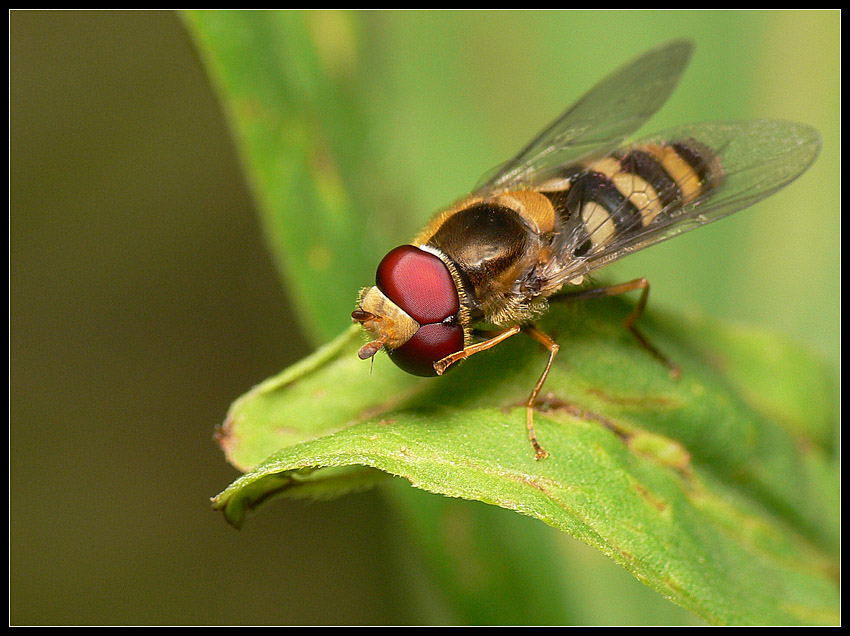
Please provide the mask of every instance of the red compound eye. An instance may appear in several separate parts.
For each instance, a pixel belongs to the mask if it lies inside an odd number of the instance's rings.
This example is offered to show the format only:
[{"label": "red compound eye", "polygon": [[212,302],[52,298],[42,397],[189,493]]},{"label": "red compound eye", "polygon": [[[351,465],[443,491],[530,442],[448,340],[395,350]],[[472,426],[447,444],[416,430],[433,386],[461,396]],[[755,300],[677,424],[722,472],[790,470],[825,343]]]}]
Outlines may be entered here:
[{"label": "red compound eye", "polygon": [[421,325],[438,323],[458,313],[459,309],[458,291],[448,269],[441,259],[434,255],[411,245],[404,245],[391,250],[380,263],[377,270],[376,286],[391,300]]},{"label": "red compound eye", "polygon": [[442,260],[435,255],[411,245],[404,245],[391,250],[381,262],[377,269],[376,285],[386,296],[420,324],[420,328],[406,343],[395,349],[387,349],[388,356],[401,368],[414,375],[427,376],[437,375],[432,365],[441,359],[464,348],[464,329],[458,324],[444,323],[446,319],[456,316],[460,308],[458,291],[450,272]]},{"label": "red compound eye", "polygon": [[387,349],[387,353],[392,361],[403,370],[414,375],[423,376],[435,376],[434,363],[447,356],[463,349],[464,345],[464,334],[461,326],[438,323],[434,323],[421,326],[414,336],[398,349]]}]

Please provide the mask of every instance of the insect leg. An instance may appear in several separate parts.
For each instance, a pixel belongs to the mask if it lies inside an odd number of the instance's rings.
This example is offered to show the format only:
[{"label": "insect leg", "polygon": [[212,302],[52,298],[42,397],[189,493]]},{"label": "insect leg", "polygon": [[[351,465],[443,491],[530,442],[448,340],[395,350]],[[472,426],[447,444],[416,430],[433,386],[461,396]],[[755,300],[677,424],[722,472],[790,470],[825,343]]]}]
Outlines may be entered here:
[{"label": "insect leg", "polygon": [[541,447],[536,437],[533,421],[533,407],[551,368],[555,356],[559,349],[559,345],[553,341],[550,337],[532,325],[521,326],[515,325],[507,329],[499,332],[493,337],[465,348],[436,362],[434,367],[438,375],[442,375],[449,366],[476,353],[489,349],[521,331],[521,330],[545,346],[550,353],[547,365],[526,402],[526,424],[528,437],[535,451],[535,458],[539,460],[548,457],[549,453]]},{"label": "insect leg", "polygon": [[676,378],[680,375],[680,368],[672,362],[651,343],[636,327],[635,323],[642,314],[646,306],[650,288],[649,281],[645,278],[640,278],[631,281],[605,287],[586,289],[562,294],[549,298],[550,302],[559,301],[570,302],[570,301],[613,296],[629,292],[634,290],[641,289],[642,293],[634,309],[626,318],[623,323],[624,327],[630,331],[640,344],[667,368],[671,377]]},{"label": "insect leg", "polygon": [[550,353],[546,367],[530,395],[526,403],[526,424],[528,437],[535,451],[535,459],[539,460],[548,457],[549,453],[541,447],[537,440],[533,422],[534,404],[551,368],[554,359],[559,350],[559,345],[547,335],[532,325],[527,325],[523,327],[523,331],[531,337],[541,343]]},{"label": "insect leg", "polygon": [[521,328],[518,324],[499,332],[494,336],[483,341],[469,346],[434,363],[434,369],[438,375],[442,375],[449,366],[474,354],[491,348],[496,345],[519,332]]}]

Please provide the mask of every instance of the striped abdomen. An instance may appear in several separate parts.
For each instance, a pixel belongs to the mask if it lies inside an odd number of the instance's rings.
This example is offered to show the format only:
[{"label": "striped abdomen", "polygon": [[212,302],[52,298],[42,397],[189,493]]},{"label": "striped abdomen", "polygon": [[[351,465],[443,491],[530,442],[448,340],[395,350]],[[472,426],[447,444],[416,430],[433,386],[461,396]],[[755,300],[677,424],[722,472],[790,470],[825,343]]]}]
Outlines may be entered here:
[{"label": "striped abdomen", "polygon": [[616,240],[624,239],[652,223],[657,218],[666,216],[707,193],[718,185],[722,176],[722,169],[714,153],[703,145],[692,140],[678,142],[655,143],[629,147],[600,160],[574,166],[543,193],[551,200],[563,223],[579,229],[580,235],[574,251],[576,257]]}]

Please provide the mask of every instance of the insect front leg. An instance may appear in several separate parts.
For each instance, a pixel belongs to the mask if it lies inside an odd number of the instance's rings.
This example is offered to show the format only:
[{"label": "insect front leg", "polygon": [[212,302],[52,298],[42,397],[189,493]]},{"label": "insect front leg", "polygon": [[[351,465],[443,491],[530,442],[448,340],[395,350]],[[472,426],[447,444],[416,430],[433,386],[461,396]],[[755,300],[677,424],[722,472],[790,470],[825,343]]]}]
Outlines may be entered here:
[{"label": "insect front leg", "polygon": [[507,329],[497,332],[491,337],[481,342],[469,346],[434,363],[434,369],[438,375],[443,375],[448,367],[457,362],[477,353],[488,349],[500,343],[519,332],[521,328],[518,324]]},{"label": "insect front leg", "polygon": [[474,344],[444,358],[435,363],[434,367],[438,375],[442,375],[449,366],[476,353],[489,349],[510,337],[522,331],[542,344],[550,353],[547,365],[532,391],[526,403],[526,425],[528,437],[535,451],[535,458],[539,460],[548,457],[549,453],[541,447],[537,439],[534,427],[534,405],[553,363],[554,358],[560,348],[550,337],[532,325],[521,326],[515,325],[479,343]]},{"label": "insect front leg", "polygon": [[672,379],[678,378],[680,374],[680,368],[672,362],[650,342],[634,324],[644,311],[647,303],[650,287],[649,281],[644,277],[630,281],[605,287],[587,289],[574,292],[569,292],[551,297],[549,301],[571,302],[571,301],[614,296],[639,289],[643,290],[640,297],[632,312],[625,319],[623,323],[624,327],[629,330],[639,343],[666,367]]}]

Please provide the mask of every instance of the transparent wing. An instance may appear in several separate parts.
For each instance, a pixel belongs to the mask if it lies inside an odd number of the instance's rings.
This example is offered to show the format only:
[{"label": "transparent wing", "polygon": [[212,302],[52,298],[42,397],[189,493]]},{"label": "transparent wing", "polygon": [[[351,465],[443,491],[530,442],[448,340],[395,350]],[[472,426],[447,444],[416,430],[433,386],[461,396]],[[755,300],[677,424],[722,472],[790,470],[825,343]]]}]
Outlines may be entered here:
[{"label": "transparent wing", "polygon": [[722,218],[749,206],[774,193],[794,180],[808,168],[819,153],[821,142],[817,130],[801,124],[770,120],[755,120],[746,122],[704,123],[679,127],[634,143],[631,147],[656,143],[692,140],[711,148],[721,168],[703,186],[704,193],[684,205],[670,205],[660,211],[650,223],[644,226],[638,217],[630,226],[620,227],[610,240],[592,248],[580,257],[573,255],[580,242],[587,239],[587,233],[605,232],[604,227],[578,227],[583,222],[578,218],[568,224],[558,238],[557,252],[562,257],[553,262],[545,277],[550,289],[631,253]]},{"label": "transparent wing", "polygon": [[475,189],[477,193],[492,194],[503,191],[531,188],[542,179],[547,178],[553,170],[588,156],[609,154],[660,108],[677,84],[689,60],[693,46],[689,41],[674,41],[644,54],[602,80],[544,130],[512,159],[481,180]]}]

